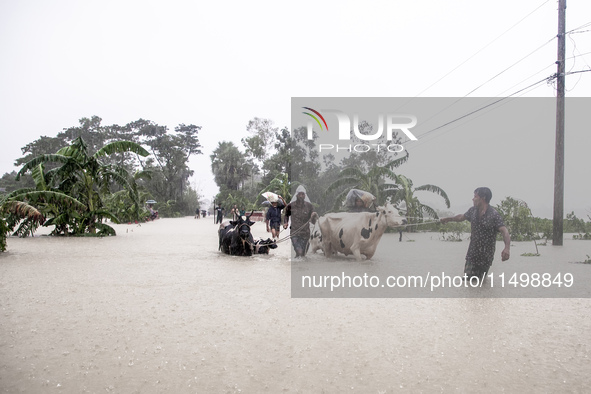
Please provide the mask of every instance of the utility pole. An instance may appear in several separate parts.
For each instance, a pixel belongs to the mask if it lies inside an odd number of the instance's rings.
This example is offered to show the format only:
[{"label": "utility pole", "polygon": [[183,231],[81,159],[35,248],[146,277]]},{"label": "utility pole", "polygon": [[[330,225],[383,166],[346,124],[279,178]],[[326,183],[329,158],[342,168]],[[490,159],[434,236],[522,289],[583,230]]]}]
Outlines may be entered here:
[{"label": "utility pole", "polygon": [[564,199],[564,138],[565,116],[565,50],[566,0],[558,0],[559,6],[558,15],[558,40],[557,73],[556,77],[557,81],[556,123],[555,165],[554,192],[553,227],[553,245],[562,246],[563,242]]}]

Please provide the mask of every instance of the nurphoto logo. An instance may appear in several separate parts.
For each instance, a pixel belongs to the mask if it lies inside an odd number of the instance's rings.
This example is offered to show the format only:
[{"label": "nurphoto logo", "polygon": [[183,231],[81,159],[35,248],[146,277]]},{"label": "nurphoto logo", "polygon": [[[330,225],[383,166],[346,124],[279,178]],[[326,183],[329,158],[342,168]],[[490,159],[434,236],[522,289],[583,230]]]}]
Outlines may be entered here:
[{"label": "nurphoto logo", "polygon": [[[307,136],[308,140],[313,140],[314,124],[311,119],[316,121],[322,132],[329,132],[328,124],[324,115],[335,115],[338,125],[338,141],[351,141],[352,135],[363,141],[374,141],[385,138],[389,142],[393,141],[393,136],[397,131],[401,131],[409,140],[414,141],[419,139],[409,130],[417,125],[417,117],[410,114],[378,114],[378,126],[376,132],[369,134],[362,133],[359,129],[359,116],[356,112],[352,115],[353,121],[353,127],[351,127],[351,123],[349,115],[340,110],[328,109],[316,110],[309,107],[301,107],[310,112],[302,112],[311,118],[307,124]],[[368,143],[343,145],[323,143],[319,145],[319,151],[335,150],[337,152],[341,150],[350,152],[354,151],[360,153],[375,150],[386,149],[390,152],[401,152],[405,149],[402,145],[394,143],[382,144],[384,143]]]}]

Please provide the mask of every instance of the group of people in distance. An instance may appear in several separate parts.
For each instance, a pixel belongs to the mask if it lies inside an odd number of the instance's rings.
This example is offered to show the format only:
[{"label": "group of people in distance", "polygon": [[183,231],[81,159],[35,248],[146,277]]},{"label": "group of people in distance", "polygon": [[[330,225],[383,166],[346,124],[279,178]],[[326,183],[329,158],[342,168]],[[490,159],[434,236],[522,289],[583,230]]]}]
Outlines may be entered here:
[{"label": "group of people in distance", "polygon": [[196,208],[194,219],[199,219],[201,217],[205,218],[207,215],[207,211],[205,210],[200,210],[199,206],[198,208]]}]

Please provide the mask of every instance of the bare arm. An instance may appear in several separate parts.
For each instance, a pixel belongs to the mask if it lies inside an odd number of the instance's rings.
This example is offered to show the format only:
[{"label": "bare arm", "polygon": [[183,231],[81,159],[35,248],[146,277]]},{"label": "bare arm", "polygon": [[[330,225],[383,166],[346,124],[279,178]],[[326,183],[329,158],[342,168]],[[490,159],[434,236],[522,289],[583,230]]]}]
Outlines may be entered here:
[{"label": "bare arm", "polygon": [[466,220],[466,219],[463,213],[452,217],[442,218],[440,220],[441,223],[447,223],[451,221],[456,222],[460,222]]},{"label": "bare arm", "polygon": [[510,235],[506,227],[502,226],[498,228],[499,232],[501,232],[505,246],[505,247],[501,254],[502,260],[503,261],[507,261],[510,257],[510,241],[511,243]]},{"label": "bare arm", "polygon": [[286,229],[288,228],[289,218],[290,214],[291,216],[291,207],[292,206],[288,205],[285,210],[284,225],[284,229]]}]

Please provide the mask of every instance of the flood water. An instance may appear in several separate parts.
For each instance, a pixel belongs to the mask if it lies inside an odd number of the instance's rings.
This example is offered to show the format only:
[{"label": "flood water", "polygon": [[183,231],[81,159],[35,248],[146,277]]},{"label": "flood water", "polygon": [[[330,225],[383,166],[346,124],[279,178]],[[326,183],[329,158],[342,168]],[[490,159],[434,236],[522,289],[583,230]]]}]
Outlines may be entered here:
[{"label": "flood water", "polygon": [[[268,256],[234,257],[218,253],[217,228],[212,217],[198,220],[188,217],[135,225],[115,225],[118,236],[104,239],[39,237],[8,240],[8,251],[0,256],[0,393],[272,393],[517,392],[587,392],[591,384],[591,302],[586,298],[292,298],[290,282],[292,267],[289,242],[284,242]],[[433,261],[451,259],[461,265],[468,242],[450,243],[436,240],[437,234],[406,234],[395,259],[390,252],[380,255],[380,248],[398,237],[395,233],[377,248],[376,263],[402,264],[412,256]],[[591,243],[571,240],[562,247],[544,246],[540,257],[573,262],[591,254]],[[514,243],[510,263],[521,264],[532,245]],[[253,225],[254,237],[268,237],[263,223]],[[322,255],[310,256],[303,264],[322,263]],[[341,257],[337,263],[353,266],[356,262]]]}]

